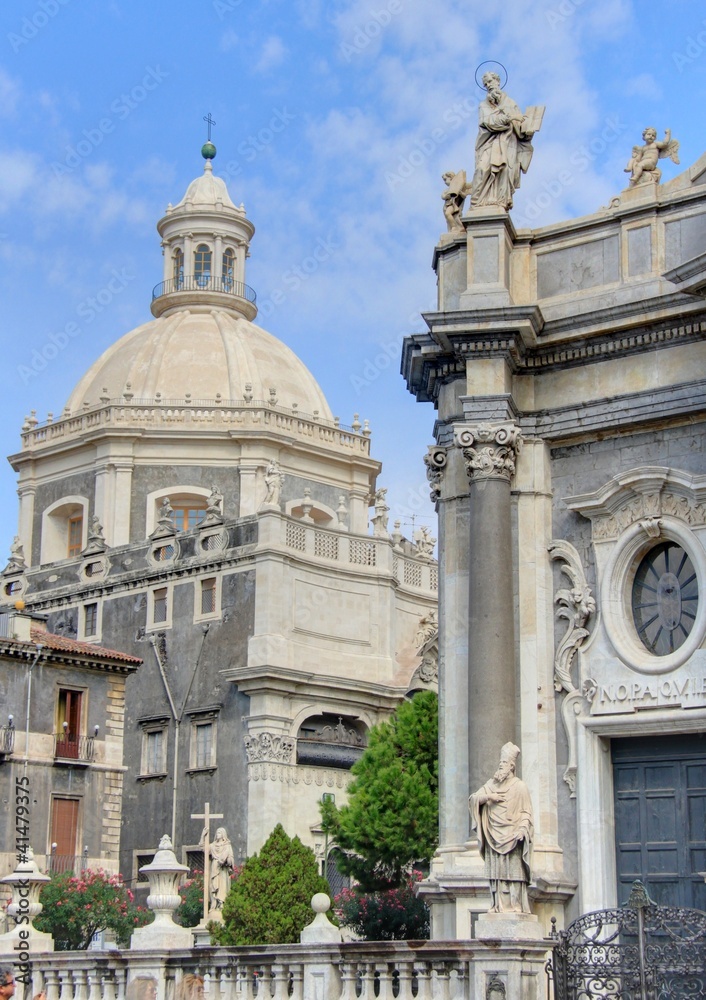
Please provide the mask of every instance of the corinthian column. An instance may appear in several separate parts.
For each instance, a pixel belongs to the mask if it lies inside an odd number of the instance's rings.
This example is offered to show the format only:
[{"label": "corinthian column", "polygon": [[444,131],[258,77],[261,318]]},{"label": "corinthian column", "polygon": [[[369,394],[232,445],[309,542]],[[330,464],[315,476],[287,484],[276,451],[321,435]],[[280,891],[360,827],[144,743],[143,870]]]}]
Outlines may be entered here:
[{"label": "corinthian column", "polygon": [[454,427],[454,442],[462,451],[470,486],[469,518],[468,641],[468,742],[469,788],[471,792],[480,787],[494,770],[499,749],[506,741],[517,741],[515,618],[514,600],[511,507],[511,481],[514,475],[516,457],[522,443],[518,426],[511,422],[490,424],[461,424]]}]

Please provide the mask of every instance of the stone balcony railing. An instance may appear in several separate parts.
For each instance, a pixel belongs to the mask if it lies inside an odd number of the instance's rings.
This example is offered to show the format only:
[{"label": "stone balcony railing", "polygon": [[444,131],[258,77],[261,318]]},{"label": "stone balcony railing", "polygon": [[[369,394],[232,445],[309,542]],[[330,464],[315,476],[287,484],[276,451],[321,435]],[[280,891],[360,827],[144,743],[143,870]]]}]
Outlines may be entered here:
[{"label": "stone balcony railing", "polygon": [[181,979],[188,973],[203,979],[203,1000],[364,1000],[467,1000],[497,995],[487,991],[494,977],[507,980],[506,966],[532,958],[535,972],[524,977],[522,997],[540,998],[547,995],[543,967],[550,941],[521,942],[498,949],[498,942],[471,941],[467,942],[392,942],[240,947],[200,947],[184,951],[152,952],[147,951],[59,953],[31,956],[31,982],[16,991],[18,1000],[27,1000],[43,990],[49,1000],[131,1000],[130,982],[152,976],[157,986],[156,1000],[202,1000],[180,988]]},{"label": "stone balcony railing", "polygon": [[100,403],[77,413],[64,413],[58,420],[51,417],[41,425],[33,414],[24,421],[21,432],[23,450],[28,451],[49,447],[84,435],[133,427],[171,430],[196,426],[200,428],[242,434],[283,433],[314,445],[357,453],[367,457],[370,453],[370,428],[357,422],[352,428],[342,425],[339,419],[329,420],[316,413],[306,414],[279,404],[274,396],[270,401],[251,399],[234,400],[217,399],[167,399],[158,395],[149,399],[138,399],[127,390],[120,399],[101,397]]},{"label": "stone balcony railing", "polygon": [[308,559],[320,560],[325,563],[338,563],[353,571],[359,569],[368,574],[374,569],[391,574],[402,588],[418,591],[435,593],[438,589],[438,565],[435,560],[405,555],[394,550],[389,538],[353,534],[333,528],[322,528],[295,518],[290,518],[277,515],[271,527],[264,523],[265,519],[261,518],[260,544],[278,544],[294,555],[298,553]]}]

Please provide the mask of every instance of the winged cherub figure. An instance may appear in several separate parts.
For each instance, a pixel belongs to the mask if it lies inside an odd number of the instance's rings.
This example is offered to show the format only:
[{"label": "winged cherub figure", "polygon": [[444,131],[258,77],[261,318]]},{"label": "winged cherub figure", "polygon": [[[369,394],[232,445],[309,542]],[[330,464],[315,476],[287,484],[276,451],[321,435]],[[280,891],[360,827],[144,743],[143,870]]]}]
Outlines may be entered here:
[{"label": "winged cherub figure", "polygon": [[663,141],[657,141],[657,133],[655,128],[649,127],[644,130],[642,135],[645,145],[633,147],[632,156],[625,169],[630,175],[630,187],[650,182],[659,183],[661,176],[661,171],[657,168],[658,159],[669,157],[675,164],[679,164],[679,141],[671,139],[671,130],[665,130],[665,137]]}]

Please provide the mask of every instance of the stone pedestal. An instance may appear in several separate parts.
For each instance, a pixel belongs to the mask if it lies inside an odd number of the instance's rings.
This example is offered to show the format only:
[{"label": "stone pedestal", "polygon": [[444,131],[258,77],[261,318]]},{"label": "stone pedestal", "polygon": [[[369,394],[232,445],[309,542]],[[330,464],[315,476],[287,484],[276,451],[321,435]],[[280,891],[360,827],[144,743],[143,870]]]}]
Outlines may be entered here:
[{"label": "stone pedestal", "polygon": [[54,951],[54,942],[51,934],[36,930],[33,925],[34,920],[42,911],[43,907],[39,900],[39,895],[44,885],[50,881],[50,877],[41,873],[35,861],[32,849],[28,847],[24,861],[19,862],[12,874],[0,879],[2,883],[12,887],[12,899],[7,909],[8,916],[16,922],[14,928],[0,936],[0,955],[12,955],[14,962],[22,964],[28,960],[23,956]]},{"label": "stone pedestal", "polygon": [[312,898],[311,903],[312,909],[316,914],[315,919],[300,932],[300,940],[302,944],[335,944],[342,942],[342,935],[340,929],[329,921],[327,913],[331,905],[330,897],[325,893],[317,893]]},{"label": "stone pedestal", "polygon": [[172,848],[171,839],[165,835],[160,842],[159,848],[151,864],[140,867],[140,871],[147,875],[150,885],[150,892],[147,899],[147,905],[156,915],[153,923],[134,931],[131,938],[130,950],[166,950],[192,947],[192,931],[175,923],[172,915],[182,900],[177,890],[182,878],[189,870],[187,866],[179,864]]},{"label": "stone pedestal", "polygon": [[530,913],[505,913],[487,912],[477,919],[475,927],[475,935],[479,940],[512,943],[526,941],[540,941],[544,938],[538,917]]}]

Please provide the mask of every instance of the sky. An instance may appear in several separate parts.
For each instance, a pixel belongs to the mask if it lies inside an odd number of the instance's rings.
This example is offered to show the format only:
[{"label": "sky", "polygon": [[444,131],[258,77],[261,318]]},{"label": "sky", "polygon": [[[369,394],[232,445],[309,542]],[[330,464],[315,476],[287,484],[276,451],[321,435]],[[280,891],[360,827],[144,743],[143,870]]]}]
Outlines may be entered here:
[{"label": "sky", "polygon": [[[414,522],[434,525],[422,457],[433,438],[434,408],[414,401],[398,371],[402,338],[426,328],[420,314],[436,307],[433,248],[444,228],[441,174],[447,169],[472,171],[480,90],[475,79],[478,64],[491,59],[507,67],[507,92],[519,105],[547,105],[532,163],[511,210],[516,226],[537,226],[596,211],[627,185],[624,167],[645,126],[669,129],[681,145],[681,167],[663,160],[665,181],[687,168],[706,150],[703,109],[706,104],[706,9],[690,0],[403,0],[13,0],[0,9],[0,228],[1,446],[6,455],[19,450],[22,419],[33,409],[41,423],[50,412],[59,415],[79,377],[112,342],[149,318],[150,291],[163,275],[157,220],[203,169],[204,114],[214,117],[215,168],[256,227],[246,279],[259,295],[259,323],[290,346],[311,369],[343,424],[351,424],[354,412],[371,421],[373,454],[384,463],[379,485],[387,487],[392,519],[401,519],[408,537]],[[0,470],[1,545],[8,554],[17,519],[16,477],[7,463]]]}]

